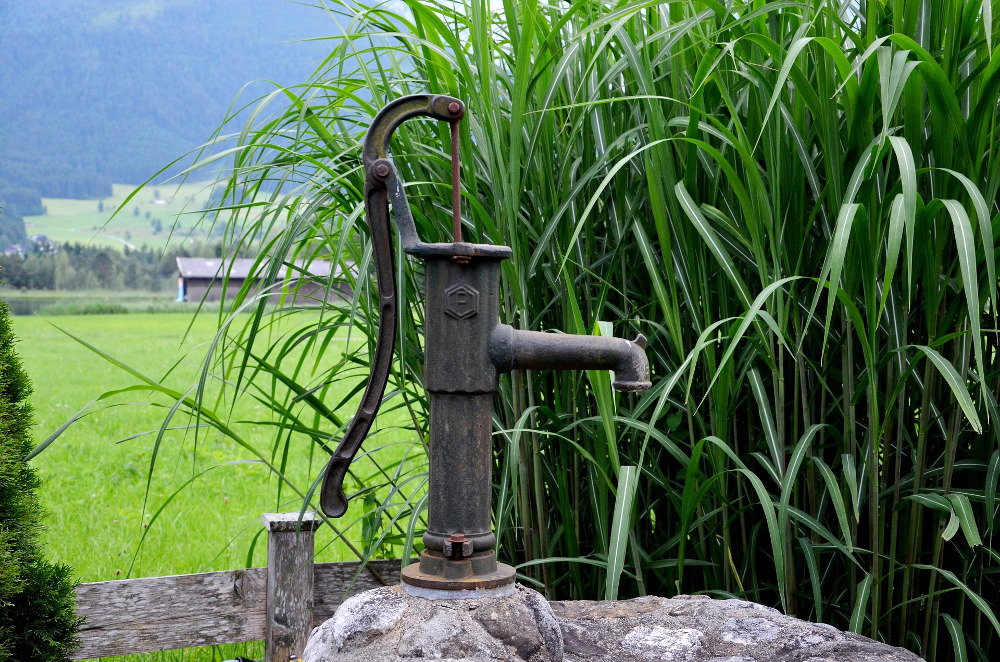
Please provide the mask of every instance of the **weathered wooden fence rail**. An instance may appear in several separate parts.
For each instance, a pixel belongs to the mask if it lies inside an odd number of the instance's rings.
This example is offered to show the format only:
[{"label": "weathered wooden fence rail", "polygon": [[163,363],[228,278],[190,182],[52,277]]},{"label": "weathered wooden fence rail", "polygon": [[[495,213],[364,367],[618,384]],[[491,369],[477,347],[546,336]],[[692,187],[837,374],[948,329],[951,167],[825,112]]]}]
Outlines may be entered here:
[{"label": "weathered wooden fence rail", "polygon": [[267,662],[286,662],[292,653],[301,654],[311,628],[331,617],[338,606],[347,596],[399,580],[400,560],[372,561],[359,573],[361,563],[313,563],[314,531],[318,523],[310,515],[303,520],[300,531],[297,514],[263,516],[268,533],[268,565],[262,568],[81,584],[77,590],[77,614],[87,618],[80,631],[81,645],[73,659],[80,659],[264,640]]}]

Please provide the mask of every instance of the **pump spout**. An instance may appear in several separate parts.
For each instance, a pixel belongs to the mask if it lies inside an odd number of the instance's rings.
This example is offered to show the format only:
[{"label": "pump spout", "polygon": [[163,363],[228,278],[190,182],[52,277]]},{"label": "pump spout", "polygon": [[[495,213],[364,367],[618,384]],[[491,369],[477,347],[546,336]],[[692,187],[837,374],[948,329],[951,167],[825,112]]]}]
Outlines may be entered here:
[{"label": "pump spout", "polygon": [[649,364],[645,353],[646,339],[641,333],[634,341],[617,338],[551,333],[517,330],[508,325],[500,324],[493,331],[490,344],[490,357],[499,372],[532,369],[579,370],[612,370],[616,374],[612,386],[615,390],[627,392],[641,392],[650,389]]}]

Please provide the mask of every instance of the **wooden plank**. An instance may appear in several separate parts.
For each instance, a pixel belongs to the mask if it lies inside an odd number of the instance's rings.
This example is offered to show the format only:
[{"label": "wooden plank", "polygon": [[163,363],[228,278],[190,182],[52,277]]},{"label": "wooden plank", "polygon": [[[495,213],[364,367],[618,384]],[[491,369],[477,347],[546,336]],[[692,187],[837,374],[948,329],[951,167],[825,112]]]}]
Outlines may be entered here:
[{"label": "wooden plank", "polygon": [[304,651],[313,623],[313,582],[314,532],[320,523],[310,511],[300,518],[298,513],[269,513],[262,516],[263,523],[268,532],[267,575],[267,609],[265,624],[265,662],[286,662],[290,659],[295,659]]},{"label": "wooden plank", "polygon": [[87,618],[80,630],[81,645],[72,659],[82,659],[259,640],[264,638],[266,581],[266,568],[81,584],[77,589],[77,615]]},{"label": "wooden plank", "polygon": [[389,585],[399,584],[399,577],[401,566],[400,560],[373,560],[368,563],[368,568],[359,575],[360,562],[336,563],[322,563],[314,565],[313,626],[317,626],[332,617],[337,608],[348,597],[383,585],[370,570],[374,570]]},{"label": "wooden plank", "polygon": [[[87,619],[80,631],[81,646],[72,659],[87,659],[107,656],[146,653],[179,648],[263,640],[265,635],[267,569],[262,567],[252,569],[81,584],[77,589],[77,613]],[[357,562],[315,564],[314,569],[313,625],[317,626],[332,616],[345,597],[383,585],[369,570],[362,572],[352,588],[347,590],[361,564]],[[399,583],[400,560],[370,561],[369,566],[391,585]]]}]

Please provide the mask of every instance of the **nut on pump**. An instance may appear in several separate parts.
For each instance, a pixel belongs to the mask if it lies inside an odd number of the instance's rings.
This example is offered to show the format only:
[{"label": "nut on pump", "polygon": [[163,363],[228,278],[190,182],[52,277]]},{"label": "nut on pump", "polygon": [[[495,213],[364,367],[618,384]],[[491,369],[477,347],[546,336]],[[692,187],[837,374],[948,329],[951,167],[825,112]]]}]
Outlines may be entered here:
[{"label": "nut on pump", "polygon": [[[501,262],[513,256],[510,247],[463,242],[461,234],[459,164],[459,124],[466,111],[462,101],[443,95],[417,94],[390,101],[374,118],[363,144],[365,214],[373,247],[380,309],[380,318],[371,374],[359,408],[325,470],[319,503],[325,515],[336,518],[346,513],[348,503],[342,487],[349,466],[370,429],[384,393],[390,369],[396,330],[397,302],[389,211],[390,201],[403,252],[425,261],[424,384],[430,404],[428,521],[419,562],[406,566],[401,573],[402,587],[410,594],[433,598],[459,598],[506,594],[513,590],[515,569],[496,560],[496,538],[492,530],[492,425],[493,399],[501,373],[517,370],[614,370],[616,391],[637,392],[650,388],[645,336],[640,335],[634,340],[518,330],[499,321]],[[390,138],[403,121],[424,116],[451,124],[454,241],[450,243],[423,243],[418,237],[403,186],[388,153]]]}]

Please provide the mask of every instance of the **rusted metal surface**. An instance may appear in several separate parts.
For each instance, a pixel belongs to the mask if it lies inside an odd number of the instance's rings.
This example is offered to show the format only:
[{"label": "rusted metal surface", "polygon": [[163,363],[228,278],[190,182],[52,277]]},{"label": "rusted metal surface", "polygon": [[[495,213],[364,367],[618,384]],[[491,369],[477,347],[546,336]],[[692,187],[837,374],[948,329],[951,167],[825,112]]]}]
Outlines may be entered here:
[{"label": "rusted metal surface", "polygon": [[517,330],[507,325],[497,325],[492,335],[490,348],[492,361],[502,371],[538,369],[557,370],[612,370],[616,376],[611,387],[624,392],[639,392],[647,390],[650,386],[648,361],[645,354],[646,338],[640,333],[634,341],[614,338],[547,333]]},{"label": "rusted metal surface", "polygon": [[473,546],[471,541],[461,532],[453,533],[445,542],[444,549],[444,556],[452,560],[458,561],[467,557],[471,557]]},{"label": "rusted metal surface", "polygon": [[[461,242],[458,124],[466,109],[458,100],[440,96],[419,95],[393,101],[375,117],[364,146],[366,216],[373,244],[382,306],[373,370],[357,415],[329,464],[322,489],[321,505],[327,514],[338,518],[347,509],[342,487],[345,472],[370,427],[387,381],[396,324],[396,303],[388,209],[390,200],[404,252],[425,260],[425,346],[424,385],[430,405],[428,520],[420,562],[402,569],[403,584],[429,589],[459,591],[498,588],[514,581],[514,569],[497,563],[492,525],[492,407],[499,374],[515,370],[614,370],[613,388],[627,392],[644,391],[650,387],[645,338],[640,334],[635,340],[515,330],[499,321],[500,263],[513,255],[509,247]],[[452,131],[454,243],[421,243],[398,172],[386,155],[391,133],[405,120],[419,115],[450,122]]]},{"label": "rusted metal surface", "polygon": [[466,571],[463,563],[447,560],[434,564],[434,555],[426,554],[421,557],[420,563],[411,564],[403,568],[400,574],[400,579],[403,584],[420,588],[455,591],[470,591],[496,589],[513,583],[517,572],[509,565],[496,563],[494,553],[492,569],[476,572],[471,569]]},{"label": "rusted metal surface", "polygon": [[343,491],[343,482],[349,467],[371,427],[380,405],[388,379],[395,339],[397,304],[388,208],[389,191],[388,180],[392,178],[394,200],[399,199],[403,202],[396,210],[396,222],[404,243],[420,244],[402,188],[387,157],[388,144],[392,134],[401,123],[413,117],[424,116],[451,122],[458,122],[464,114],[464,106],[459,100],[439,95],[414,95],[396,100],[382,109],[374,119],[363,144],[363,163],[366,174],[365,191],[365,213],[373,246],[380,303],[379,325],[372,366],[372,373],[363,395],[361,404],[348,429],[326,467],[320,497],[321,508],[330,517],[340,517],[347,511],[347,498]]},{"label": "rusted metal surface", "polygon": [[[452,185],[453,227],[453,239],[455,243],[462,243],[461,217],[460,159],[460,122],[456,120],[451,122],[451,151]],[[459,107],[457,103],[449,104],[449,111],[457,112]]]}]

